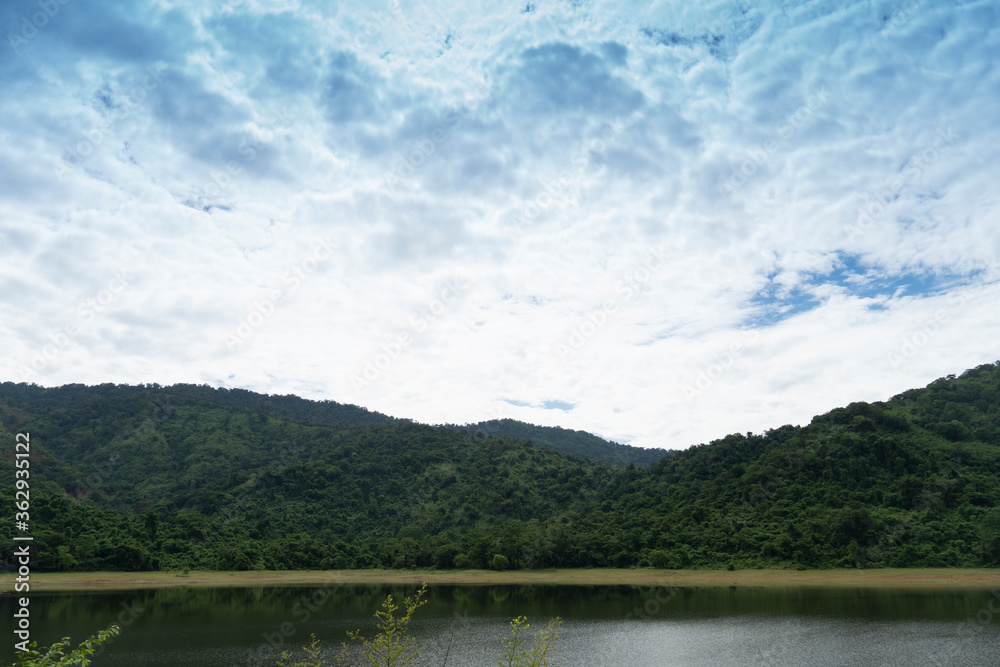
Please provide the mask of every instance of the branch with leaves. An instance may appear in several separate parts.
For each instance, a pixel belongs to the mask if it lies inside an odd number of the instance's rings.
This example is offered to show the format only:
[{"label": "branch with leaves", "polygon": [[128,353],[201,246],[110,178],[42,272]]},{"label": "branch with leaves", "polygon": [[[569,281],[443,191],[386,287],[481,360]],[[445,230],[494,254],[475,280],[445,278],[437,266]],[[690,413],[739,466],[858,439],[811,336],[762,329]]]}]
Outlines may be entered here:
[{"label": "branch with leaves", "polygon": [[[389,594],[376,614],[378,634],[370,640],[361,635],[359,631],[347,631],[349,641],[360,642],[361,664],[365,667],[404,667],[412,665],[418,654],[417,640],[409,633],[409,625],[415,612],[428,601],[424,597],[427,589],[426,582],[414,595],[403,598],[404,615],[396,616],[400,608]],[[556,645],[562,620],[558,617],[551,620],[545,628],[528,638],[529,625],[525,616],[519,616],[511,621],[511,636],[503,642],[501,654],[494,662],[501,667],[556,667],[558,654]],[[303,647],[304,657],[292,663],[293,656],[288,652],[283,652],[282,657],[277,663],[277,667],[327,667],[320,655],[319,640],[311,634],[311,645]],[[346,666],[357,665],[350,660],[350,644],[342,642],[340,655],[336,659],[335,665]],[[446,664],[451,646],[449,642]]]},{"label": "branch with leaves", "polygon": [[555,645],[562,621],[558,617],[551,620],[545,629],[539,630],[531,640],[530,645],[524,636],[530,627],[525,616],[519,616],[511,621],[511,637],[504,641],[501,657],[495,660],[498,667],[555,667],[558,653]]},{"label": "branch with leaves", "polygon": [[70,637],[65,637],[60,641],[53,643],[49,648],[39,650],[36,642],[32,642],[28,651],[19,653],[16,662],[10,667],[53,667],[57,666],[74,667],[88,667],[92,662],[92,656],[100,652],[104,644],[120,634],[121,630],[119,626],[113,625],[107,629],[101,631],[83,642],[75,649],[67,653],[70,646]]}]

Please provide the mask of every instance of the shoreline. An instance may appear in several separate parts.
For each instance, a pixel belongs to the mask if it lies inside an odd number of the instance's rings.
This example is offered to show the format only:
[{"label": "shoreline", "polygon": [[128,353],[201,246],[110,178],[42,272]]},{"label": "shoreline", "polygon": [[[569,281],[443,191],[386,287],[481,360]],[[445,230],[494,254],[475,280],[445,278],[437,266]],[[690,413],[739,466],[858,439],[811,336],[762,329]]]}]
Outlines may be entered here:
[{"label": "shoreline", "polygon": [[[29,584],[32,592],[53,592],[102,591],[194,587],[261,587],[364,584],[379,585],[419,585],[424,582],[430,585],[570,585],[780,588],[846,588],[952,590],[1000,589],[1000,569],[933,568],[929,569],[812,570],[735,570],[571,569],[495,571],[483,570],[447,571],[429,570],[246,571],[242,572],[193,571],[186,575],[176,572],[132,572],[32,573]],[[15,574],[5,572],[0,578],[0,595],[14,594]]]}]

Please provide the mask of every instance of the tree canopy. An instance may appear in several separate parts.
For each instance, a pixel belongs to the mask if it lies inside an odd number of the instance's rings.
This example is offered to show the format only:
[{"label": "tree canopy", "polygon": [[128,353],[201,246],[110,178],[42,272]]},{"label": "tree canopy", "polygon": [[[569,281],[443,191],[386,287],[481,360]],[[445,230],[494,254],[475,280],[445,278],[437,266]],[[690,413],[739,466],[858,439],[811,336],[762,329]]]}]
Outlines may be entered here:
[{"label": "tree canopy", "polygon": [[[392,568],[701,567],[819,567],[998,566],[1000,556],[1000,363],[985,365],[877,403],[857,402],[818,416],[805,426],[786,425],[758,434],[735,434],[638,465],[570,455],[488,430],[423,425],[340,404],[184,385],[42,387],[7,383],[0,385],[0,423],[8,454],[16,432],[31,431],[31,521],[37,570],[274,569]],[[9,454],[0,460],[6,479],[14,480],[14,460]],[[4,484],[2,494],[13,503],[13,484]]]}]

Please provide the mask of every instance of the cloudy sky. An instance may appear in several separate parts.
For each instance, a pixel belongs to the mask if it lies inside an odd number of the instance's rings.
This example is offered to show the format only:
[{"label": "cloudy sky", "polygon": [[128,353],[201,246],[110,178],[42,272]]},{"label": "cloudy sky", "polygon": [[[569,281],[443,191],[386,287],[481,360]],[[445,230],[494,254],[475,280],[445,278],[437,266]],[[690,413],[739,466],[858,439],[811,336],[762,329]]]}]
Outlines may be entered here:
[{"label": "cloudy sky", "polygon": [[1000,2],[908,0],[737,2],[410,2],[6,0],[0,9],[0,342],[0,379],[42,384],[189,382],[347,402],[429,423],[462,423],[502,417],[578,429],[636,445],[681,448],[725,435],[796,423],[854,400],[874,401],[1000,357],[1000,159]]}]

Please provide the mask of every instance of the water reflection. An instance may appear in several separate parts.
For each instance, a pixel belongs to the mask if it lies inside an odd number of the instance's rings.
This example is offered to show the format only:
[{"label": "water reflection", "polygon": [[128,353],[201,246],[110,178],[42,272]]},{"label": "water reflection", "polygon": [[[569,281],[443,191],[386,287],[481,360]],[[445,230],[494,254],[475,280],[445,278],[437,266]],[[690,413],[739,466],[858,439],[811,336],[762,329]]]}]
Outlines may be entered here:
[{"label": "water reflection", "polygon": [[[412,628],[425,647],[419,665],[442,665],[447,654],[449,665],[491,665],[512,617],[523,614],[538,628],[555,615],[565,619],[559,646],[566,665],[814,665],[1000,665],[1000,626],[992,609],[1000,610],[1000,596],[986,591],[926,592],[907,590],[701,588],[664,587],[503,586],[436,586],[428,589],[428,604],[419,610]],[[246,665],[272,666],[282,650],[302,646],[314,632],[332,652],[349,628],[374,634],[372,614],[388,593],[399,599],[414,592],[415,586],[338,586],[334,587],[178,589],[105,593],[33,594],[31,603],[33,638],[46,645],[68,634],[78,641],[113,622],[128,621],[121,636],[111,644],[96,664],[109,666]],[[13,614],[13,597],[0,597],[0,615]],[[0,656],[7,665],[14,657],[9,641]]]}]

